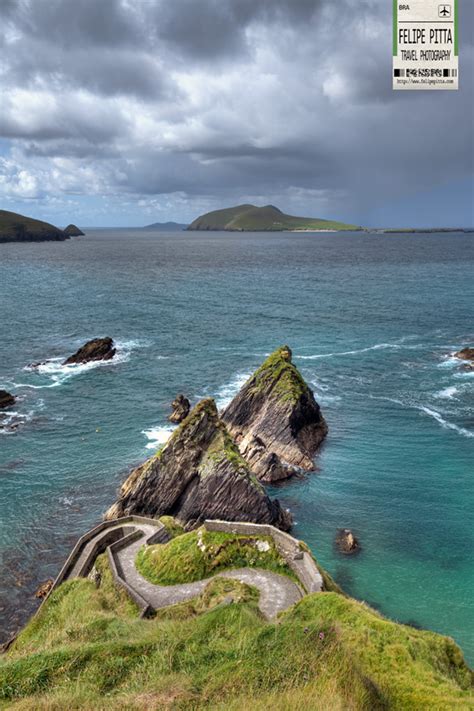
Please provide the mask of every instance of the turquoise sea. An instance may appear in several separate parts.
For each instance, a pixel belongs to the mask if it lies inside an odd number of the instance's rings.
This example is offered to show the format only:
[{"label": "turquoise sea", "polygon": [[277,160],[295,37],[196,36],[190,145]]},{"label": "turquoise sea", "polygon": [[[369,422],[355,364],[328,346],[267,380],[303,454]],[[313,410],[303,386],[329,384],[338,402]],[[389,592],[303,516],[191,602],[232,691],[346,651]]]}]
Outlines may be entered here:
[{"label": "turquoise sea", "polygon": [[[145,459],[166,435],[169,404],[178,391],[195,400],[212,394],[222,406],[273,348],[288,342],[305,379],[313,386],[330,428],[328,438],[316,460],[317,471],[270,491],[295,513],[297,535],[307,541],[318,559],[350,594],[366,601],[392,618],[451,635],[474,663],[473,557],[474,449],[473,373],[449,354],[464,345],[473,345],[473,235],[459,233],[419,235],[158,233],[127,230],[90,230],[86,236],[62,243],[0,245],[0,297],[1,301],[0,386],[21,396],[12,414],[3,414],[0,435],[0,636],[4,640],[35,608],[34,591],[39,582],[55,575],[76,537],[100,519],[130,467]],[[59,363],[90,337],[111,335],[120,347],[116,362],[64,368]],[[351,527],[362,542],[362,552],[354,558],[341,557],[332,546],[337,527]],[[36,372],[27,364],[48,359]]]}]

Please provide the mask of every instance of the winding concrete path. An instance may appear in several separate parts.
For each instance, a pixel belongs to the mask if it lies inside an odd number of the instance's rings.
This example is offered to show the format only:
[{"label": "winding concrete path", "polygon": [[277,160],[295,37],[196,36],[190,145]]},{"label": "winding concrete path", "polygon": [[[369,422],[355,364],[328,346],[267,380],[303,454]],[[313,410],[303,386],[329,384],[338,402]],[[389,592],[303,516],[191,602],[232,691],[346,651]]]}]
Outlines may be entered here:
[{"label": "winding concrete path", "polygon": [[88,539],[84,545],[73,552],[68,560],[67,573],[57,580],[54,587],[65,579],[87,575],[99,553],[107,550],[115,580],[138,602],[142,609],[142,614],[147,615],[152,611],[189,600],[201,594],[210,580],[219,577],[236,579],[259,590],[259,609],[267,620],[274,620],[279,613],[296,603],[304,594],[303,589],[286,576],[257,568],[243,568],[227,570],[205,579],[190,583],[167,586],[156,585],[145,579],[136,568],[135,562],[139,549],[146,543],[153,543],[157,535],[164,532],[164,527],[160,522],[133,516],[133,521],[117,520]]},{"label": "winding concrete path", "polygon": [[260,591],[259,607],[263,615],[268,619],[274,619],[279,613],[292,605],[302,597],[302,592],[298,585],[289,578],[266,570],[250,568],[231,569],[202,580],[190,583],[167,586],[162,586],[154,584],[145,579],[136,568],[135,562],[139,549],[144,545],[144,539],[148,538],[153,532],[152,527],[147,525],[138,527],[143,531],[144,536],[115,553],[124,577],[128,584],[138,592],[155,610],[189,600],[201,594],[210,580],[216,577],[222,577],[236,579],[243,583],[256,587]]}]

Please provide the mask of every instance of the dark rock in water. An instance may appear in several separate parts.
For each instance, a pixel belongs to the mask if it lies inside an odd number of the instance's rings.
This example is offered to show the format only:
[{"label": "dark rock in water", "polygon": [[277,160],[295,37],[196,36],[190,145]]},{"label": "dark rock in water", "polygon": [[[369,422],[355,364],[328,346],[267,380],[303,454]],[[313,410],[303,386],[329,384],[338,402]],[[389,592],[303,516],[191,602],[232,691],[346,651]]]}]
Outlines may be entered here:
[{"label": "dark rock in water", "polygon": [[453,354],[455,357],[462,360],[467,361],[463,368],[468,371],[474,370],[474,347],[466,347]]},{"label": "dark rock in water", "polygon": [[344,554],[349,555],[353,554],[360,551],[360,545],[357,538],[355,537],[350,529],[339,529],[336,535],[335,543],[339,551]]},{"label": "dark rock in water", "polygon": [[282,509],[278,501],[270,499],[241,456],[225,426],[219,418],[213,399],[205,399],[196,405],[185,420],[180,424],[162,450],[132,472],[121,488],[118,501],[107,511],[105,517],[111,519],[131,514],[155,517],[169,514],[189,526],[199,525],[207,518],[272,524],[286,531],[291,527],[291,515]]},{"label": "dark rock in water", "polygon": [[474,347],[466,347],[455,353],[454,354],[455,357],[463,360],[474,361]]},{"label": "dark rock in water", "polygon": [[49,593],[52,587],[54,582],[52,578],[40,584],[37,590],[36,589],[35,597],[38,598],[42,599],[46,597]]},{"label": "dark rock in water", "polygon": [[67,236],[84,236],[84,232],[81,231],[77,226],[73,224],[69,224],[63,231]]},{"label": "dark rock in water", "polygon": [[189,400],[182,394],[178,394],[171,404],[173,410],[172,414],[168,418],[168,420],[173,423],[179,424],[186,418],[189,413],[191,405]]},{"label": "dark rock in water", "polygon": [[16,400],[15,396],[4,390],[0,390],[0,409],[4,409],[12,406],[15,404]]},{"label": "dark rock in water", "polygon": [[292,354],[289,346],[283,346],[272,354],[246,383],[222,414],[222,418],[238,445],[240,452],[260,481],[273,482],[285,479],[302,469],[308,471],[314,470],[313,456],[327,433],[327,426],[312,392],[292,362]]},{"label": "dark rock in water", "polygon": [[65,360],[63,365],[86,363],[92,361],[105,360],[109,360],[113,358],[116,352],[112,338],[107,337],[105,338],[99,338],[89,341],[74,354]]}]

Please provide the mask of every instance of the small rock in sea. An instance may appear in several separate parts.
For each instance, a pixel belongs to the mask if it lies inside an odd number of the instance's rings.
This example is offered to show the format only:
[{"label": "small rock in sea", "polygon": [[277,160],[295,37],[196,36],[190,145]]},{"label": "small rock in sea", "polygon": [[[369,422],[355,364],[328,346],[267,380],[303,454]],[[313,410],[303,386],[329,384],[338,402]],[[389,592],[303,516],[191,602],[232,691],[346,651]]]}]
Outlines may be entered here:
[{"label": "small rock in sea", "polygon": [[474,347],[465,347],[452,355],[458,359],[466,361],[463,367],[464,370],[469,371],[474,370]]},{"label": "small rock in sea", "polygon": [[182,394],[178,394],[171,404],[173,410],[172,414],[168,418],[168,420],[173,423],[178,424],[182,422],[186,418],[189,413],[191,405],[189,400]]},{"label": "small rock in sea", "polygon": [[37,598],[44,599],[49,593],[52,587],[54,582],[53,579],[48,579],[48,580],[40,584],[37,590],[36,589],[35,597]]},{"label": "small rock in sea", "polygon": [[63,365],[78,364],[82,364],[93,361],[106,360],[112,359],[116,353],[116,350],[113,339],[109,337],[93,339],[84,344],[79,350],[64,361]]},{"label": "small rock in sea", "polygon": [[15,396],[4,390],[0,390],[0,409],[4,409],[12,406],[15,404],[16,400]]},{"label": "small rock in sea", "polygon": [[67,236],[84,236],[84,232],[81,231],[77,226],[73,224],[69,224],[63,231]]},{"label": "small rock in sea", "polygon": [[356,553],[360,550],[360,545],[358,539],[355,537],[350,529],[339,529],[336,535],[335,543],[338,549],[341,553],[348,555]]},{"label": "small rock in sea", "polygon": [[454,354],[455,357],[464,360],[470,361],[474,361],[474,347],[464,347],[464,348],[455,353]]}]

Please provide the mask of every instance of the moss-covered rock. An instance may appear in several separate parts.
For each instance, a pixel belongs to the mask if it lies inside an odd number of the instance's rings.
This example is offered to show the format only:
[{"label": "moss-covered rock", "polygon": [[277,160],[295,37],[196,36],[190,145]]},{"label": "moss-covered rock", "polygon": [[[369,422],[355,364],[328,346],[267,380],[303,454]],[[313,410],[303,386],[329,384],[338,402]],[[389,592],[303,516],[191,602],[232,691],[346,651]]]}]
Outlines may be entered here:
[{"label": "moss-covered rock", "polygon": [[199,402],[173,433],[166,445],[153,457],[132,472],[122,487],[118,501],[107,511],[106,518],[112,518],[132,514],[151,516],[171,515],[189,526],[198,525],[207,518],[273,524],[287,531],[291,524],[291,517],[281,507],[278,501],[269,498],[243,458],[218,414],[213,399],[206,399]]},{"label": "moss-covered rock", "polygon": [[272,482],[287,478],[300,469],[308,471],[314,469],[313,456],[327,433],[327,426],[312,392],[293,363],[291,349],[284,345],[271,354],[246,383],[222,414],[222,418],[238,444],[241,453],[261,481]]}]

